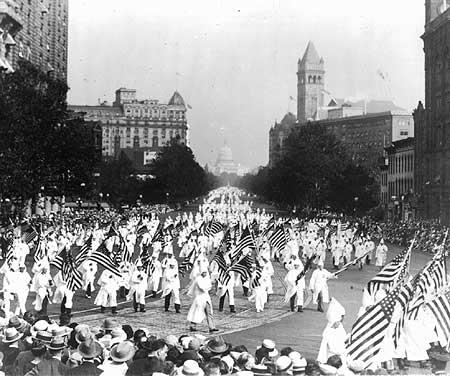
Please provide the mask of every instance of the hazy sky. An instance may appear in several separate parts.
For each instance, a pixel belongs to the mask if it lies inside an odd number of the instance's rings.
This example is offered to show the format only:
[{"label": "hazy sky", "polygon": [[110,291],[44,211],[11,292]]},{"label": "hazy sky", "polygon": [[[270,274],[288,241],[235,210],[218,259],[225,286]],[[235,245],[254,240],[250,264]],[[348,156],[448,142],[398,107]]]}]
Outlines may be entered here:
[{"label": "hazy sky", "polygon": [[[69,0],[69,104],[97,104],[99,99],[112,102],[115,90],[120,87],[136,88],[140,99],[153,98],[167,103],[174,90],[178,90],[193,109],[187,112],[191,131],[191,146],[201,164],[214,162],[225,139],[232,149],[235,160],[250,167],[266,164],[268,160],[268,132],[275,120],[280,120],[288,110],[296,113],[296,79],[297,61],[303,54],[309,40],[313,41],[318,52],[325,59],[326,89],[338,98],[387,98],[410,112],[424,96],[423,44],[420,38],[424,23],[424,0],[419,0],[200,0]],[[383,72],[384,81],[377,72]]]}]

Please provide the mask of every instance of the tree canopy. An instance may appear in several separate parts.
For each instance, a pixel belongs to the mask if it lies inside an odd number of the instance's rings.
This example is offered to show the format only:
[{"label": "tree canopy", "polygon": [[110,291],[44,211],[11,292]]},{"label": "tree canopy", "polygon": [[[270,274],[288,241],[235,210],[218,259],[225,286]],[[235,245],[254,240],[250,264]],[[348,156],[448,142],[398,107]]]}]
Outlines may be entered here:
[{"label": "tree canopy", "polygon": [[246,188],[272,201],[291,206],[314,208],[318,209],[328,207],[338,210],[350,211],[354,209],[357,201],[359,209],[365,209],[374,205],[375,181],[364,168],[355,164],[349,156],[341,142],[323,126],[308,124],[294,129],[285,141],[281,158],[271,167],[261,168],[256,175],[248,175],[243,178],[241,184]]},{"label": "tree canopy", "polygon": [[52,194],[78,194],[80,190],[86,190],[92,181],[92,172],[99,159],[99,153],[95,146],[95,140],[92,126],[85,123],[83,119],[74,116],[67,110],[66,97],[68,87],[64,82],[53,79],[28,62],[22,61],[18,69],[12,73],[0,72],[0,190],[1,197],[13,197],[25,199],[35,198],[41,187],[52,190]]},{"label": "tree canopy", "polygon": [[168,146],[165,146],[157,155],[150,168],[151,173],[154,177],[153,187],[158,196],[161,198],[165,197],[170,200],[187,200],[205,194],[211,187],[211,179],[202,167],[196,161],[192,150],[186,145],[179,143],[177,139],[173,139]]}]

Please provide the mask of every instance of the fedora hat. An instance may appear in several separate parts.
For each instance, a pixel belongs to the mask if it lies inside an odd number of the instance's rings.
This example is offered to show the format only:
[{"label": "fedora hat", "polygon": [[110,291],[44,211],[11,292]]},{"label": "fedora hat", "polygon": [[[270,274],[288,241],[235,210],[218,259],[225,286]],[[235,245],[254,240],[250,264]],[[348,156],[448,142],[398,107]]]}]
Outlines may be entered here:
[{"label": "fedora hat", "polygon": [[5,330],[5,334],[3,339],[2,342],[5,343],[12,343],[18,341],[23,335],[23,333],[18,332],[18,330],[14,327],[10,327]]},{"label": "fedora hat", "polygon": [[54,338],[53,338],[49,345],[46,347],[50,350],[56,350],[54,351],[63,350],[66,346],[66,345],[63,337],[56,337]]},{"label": "fedora hat", "polygon": [[430,350],[428,354],[429,354],[430,359],[438,360],[439,361],[446,362],[450,361],[450,353],[440,346],[436,346],[431,349]]},{"label": "fedora hat", "polygon": [[106,319],[105,319],[101,327],[102,329],[106,331],[107,330],[112,330],[116,328],[120,328],[120,326],[115,320],[108,318]]},{"label": "fedora hat", "polygon": [[181,367],[177,370],[177,374],[181,376],[203,376],[204,374],[203,370],[200,368],[199,363],[194,360],[190,360],[190,359],[185,361],[182,367]]},{"label": "fedora hat", "polygon": [[214,337],[207,342],[206,349],[209,351],[216,354],[220,354],[225,352],[229,349],[229,345],[225,343],[224,339],[221,337]]},{"label": "fedora hat", "polygon": [[81,356],[86,359],[92,359],[100,355],[102,351],[102,348],[100,344],[92,339],[81,343],[80,344],[77,349]]},{"label": "fedora hat", "polygon": [[93,338],[93,336],[91,332],[88,327],[83,327],[78,331],[76,332],[75,337],[76,342],[80,344],[80,343],[84,342]]},{"label": "fedora hat", "polygon": [[47,330],[49,325],[47,321],[43,320],[38,320],[38,321],[34,323],[34,325],[30,328],[30,332],[33,337],[37,332],[41,331],[45,331]]},{"label": "fedora hat", "polygon": [[15,328],[19,331],[22,331],[25,327],[26,326],[25,322],[21,320],[16,316],[12,316],[9,320],[8,323],[8,327],[11,328]]},{"label": "fedora hat", "polygon": [[113,346],[110,353],[110,357],[116,362],[122,363],[132,359],[135,353],[135,349],[132,343],[127,341],[125,341]]},{"label": "fedora hat", "polygon": [[33,338],[36,340],[46,344],[50,343],[53,337],[51,333],[47,331],[43,330],[45,331],[39,331],[33,334],[32,337]]}]

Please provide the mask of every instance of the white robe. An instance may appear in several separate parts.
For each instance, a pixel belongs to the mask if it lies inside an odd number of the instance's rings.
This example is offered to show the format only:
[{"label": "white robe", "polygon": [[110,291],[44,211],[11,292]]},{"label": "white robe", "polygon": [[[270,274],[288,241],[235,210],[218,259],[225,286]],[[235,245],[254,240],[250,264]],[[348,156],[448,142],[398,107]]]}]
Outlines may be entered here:
[{"label": "white robe", "polygon": [[328,279],[333,278],[334,275],[325,269],[319,270],[321,269],[316,269],[312,274],[310,281],[310,288],[313,292],[313,299],[315,303],[317,303],[319,294],[322,293],[322,300],[325,304],[329,302],[329,294],[328,287],[327,283]]},{"label": "white robe", "polygon": [[206,318],[205,310],[208,303],[209,304],[212,312],[212,304],[209,292],[212,286],[211,280],[209,276],[202,277],[200,274],[195,279],[190,288],[188,295],[194,298],[191,306],[188,312],[187,317],[187,321],[199,324]]},{"label": "white robe", "polygon": [[322,339],[317,359],[321,363],[326,363],[329,358],[334,355],[339,355],[342,359],[345,357],[346,351],[345,343],[347,335],[345,330],[341,322],[338,327],[334,329],[329,323],[322,334]]}]

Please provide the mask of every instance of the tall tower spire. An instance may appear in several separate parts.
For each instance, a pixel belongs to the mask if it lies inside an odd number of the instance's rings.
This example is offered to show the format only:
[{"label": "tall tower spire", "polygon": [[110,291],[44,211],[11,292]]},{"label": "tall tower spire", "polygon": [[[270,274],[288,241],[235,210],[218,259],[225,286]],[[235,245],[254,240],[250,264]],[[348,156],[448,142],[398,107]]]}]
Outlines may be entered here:
[{"label": "tall tower spire", "polygon": [[323,106],[324,76],[325,76],[324,61],[318,54],[312,41],[309,41],[302,59],[299,59],[298,64],[297,78],[298,78],[297,116],[299,123],[303,123],[311,119],[317,118],[319,108]]}]

